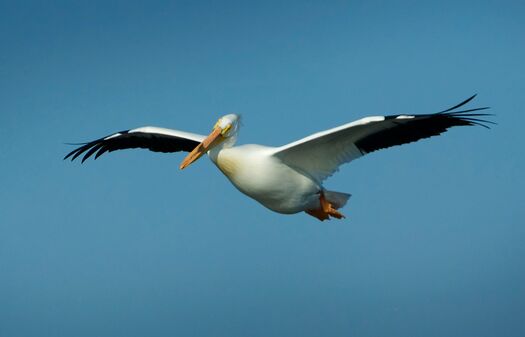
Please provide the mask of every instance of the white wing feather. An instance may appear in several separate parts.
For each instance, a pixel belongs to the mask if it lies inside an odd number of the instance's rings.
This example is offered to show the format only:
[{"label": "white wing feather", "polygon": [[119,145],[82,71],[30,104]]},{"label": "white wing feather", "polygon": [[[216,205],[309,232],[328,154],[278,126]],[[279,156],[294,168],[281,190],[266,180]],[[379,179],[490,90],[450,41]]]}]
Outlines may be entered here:
[{"label": "white wing feather", "polygon": [[357,140],[373,132],[378,131],[378,124],[373,122],[380,122],[386,119],[382,116],[368,117],[327,130],[313,134],[309,136],[276,149],[273,155],[292,167],[309,175],[320,182],[324,180],[336,172],[339,166],[360,157],[364,154],[354,143]]}]

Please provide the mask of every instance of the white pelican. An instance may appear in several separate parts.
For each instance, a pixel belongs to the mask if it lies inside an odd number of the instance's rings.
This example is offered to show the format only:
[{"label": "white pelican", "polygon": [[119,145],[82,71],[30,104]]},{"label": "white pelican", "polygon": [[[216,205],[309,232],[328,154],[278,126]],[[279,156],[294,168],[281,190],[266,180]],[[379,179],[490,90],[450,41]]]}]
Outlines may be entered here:
[{"label": "white pelican", "polygon": [[219,119],[208,136],[175,130],[149,126],[123,131],[86,143],[66,155],[64,159],[75,159],[84,153],[82,163],[95,153],[95,159],[107,152],[131,148],[145,148],[157,152],[174,152],[183,151],[190,152],[179,166],[183,169],[206,153],[213,162],[238,190],[275,212],[286,214],[292,214],[304,211],[322,221],[334,217],[340,219],[345,217],[338,210],[346,204],[350,194],[326,190],[322,185],[323,181],[337,171],[340,166],[373,151],[415,141],[444,133],[449,127],[478,125],[489,128],[486,124],[491,122],[478,118],[489,114],[473,113],[487,108],[476,108],[458,111],[458,109],[473,99],[475,95],[449,109],[434,114],[376,116],[368,117],[321,132],[280,147],[271,147],[252,144],[248,145],[234,146],[238,135],[240,120],[237,114],[228,114]]}]

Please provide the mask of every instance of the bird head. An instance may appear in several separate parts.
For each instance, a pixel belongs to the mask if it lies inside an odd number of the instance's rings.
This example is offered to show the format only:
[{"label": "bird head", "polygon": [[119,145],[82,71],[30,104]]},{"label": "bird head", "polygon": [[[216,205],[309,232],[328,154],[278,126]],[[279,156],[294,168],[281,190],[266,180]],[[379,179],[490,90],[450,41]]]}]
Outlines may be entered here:
[{"label": "bird head", "polygon": [[235,114],[228,114],[218,119],[213,128],[211,133],[196,147],[187,155],[180,165],[181,170],[188,166],[210,150],[220,145],[223,146],[232,146],[235,142],[240,123],[240,116]]}]

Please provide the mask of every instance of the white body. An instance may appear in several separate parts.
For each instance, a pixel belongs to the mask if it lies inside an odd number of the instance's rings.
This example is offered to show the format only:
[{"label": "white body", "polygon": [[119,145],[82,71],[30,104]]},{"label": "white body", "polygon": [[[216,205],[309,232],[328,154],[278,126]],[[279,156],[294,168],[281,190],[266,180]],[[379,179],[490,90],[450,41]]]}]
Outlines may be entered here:
[{"label": "white body", "polygon": [[300,212],[306,209],[314,209],[319,207],[319,193],[322,189],[321,185],[312,178],[300,172],[285,164],[273,155],[276,148],[257,145],[244,145],[230,148],[218,148],[209,152],[210,158],[239,191],[254,199],[266,207],[276,212],[288,214]]}]

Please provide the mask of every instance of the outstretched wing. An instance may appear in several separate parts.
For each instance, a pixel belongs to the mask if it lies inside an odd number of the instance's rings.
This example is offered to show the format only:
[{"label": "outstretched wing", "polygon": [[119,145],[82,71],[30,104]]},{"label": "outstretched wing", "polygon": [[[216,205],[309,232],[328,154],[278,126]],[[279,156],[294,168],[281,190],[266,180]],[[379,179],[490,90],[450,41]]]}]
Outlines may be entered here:
[{"label": "outstretched wing", "polygon": [[439,113],[415,115],[398,115],[367,117],[335,128],[320,132],[276,149],[273,155],[292,167],[311,176],[320,182],[335,173],[340,165],[347,163],[368,153],[381,149],[413,142],[441,134],[451,127],[479,125],[488,128],[487,124],[495,124],[479,118],[488,114],[474,112],[487,109],[487,107],[456,111],[461,107],[471,101],[475,95],[455,106]]},{"label": "outstretched wing", "polygon": [[82,163],[96,152],[95,159],[107,152],[118,150],[134,148],[144,148],[156,152],[175,152],[184,151],[189,152],[193,150],[206,136],[175,130],[148,126],[119,132],[87,143],[78,144],[82,145],[65,156],[64,159],[71,157],[72,161],[84,153],[85,153],[82,159]]}]

